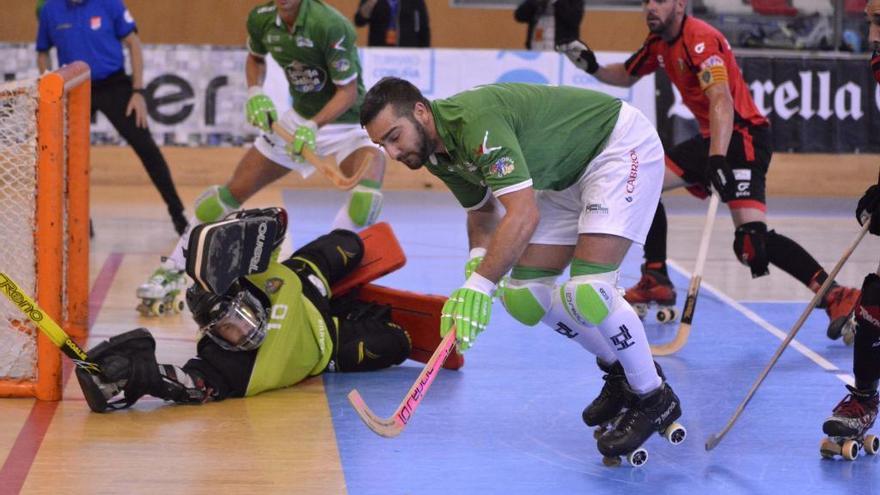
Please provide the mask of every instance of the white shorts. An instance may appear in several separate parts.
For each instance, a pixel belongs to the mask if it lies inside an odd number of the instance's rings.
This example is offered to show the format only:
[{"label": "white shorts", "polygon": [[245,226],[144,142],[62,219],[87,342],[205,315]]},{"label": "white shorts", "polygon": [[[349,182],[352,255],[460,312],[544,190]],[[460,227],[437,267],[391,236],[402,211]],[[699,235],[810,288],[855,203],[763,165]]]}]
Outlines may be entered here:
[{"label": "white shorts", "polygon": [[[378,148],[370,139],[366,131],[358,124],[340,124],[336,123],[326,125],[317,132],[316,141],[316,154],[323,156],[333,155],[338,164],[356,150],[363,147]],[[286,142],[275,134],[263,132],[254,142],[254,146],[262,155],[276,163],[291,170],[297,171],[304,178],[309,177],[314,171],[314,167],[304,160],[293,160],[285,151]],[[284,113],[281,117],[279,123],[292,134],[306,119],[291,109]]]},{"label": "white shorts", "polygon": [[661,193],[665,166],[663,147],[654,127],[640,111],[623,101],[617,122],[602,152],[589,163],[584,173],[575,184],[562,191],[540,190],[536,194],[540,216],[540,220],[530,244],[575,245],[579,234],[611,234],[629,239],[643,245],[650,228]]}]

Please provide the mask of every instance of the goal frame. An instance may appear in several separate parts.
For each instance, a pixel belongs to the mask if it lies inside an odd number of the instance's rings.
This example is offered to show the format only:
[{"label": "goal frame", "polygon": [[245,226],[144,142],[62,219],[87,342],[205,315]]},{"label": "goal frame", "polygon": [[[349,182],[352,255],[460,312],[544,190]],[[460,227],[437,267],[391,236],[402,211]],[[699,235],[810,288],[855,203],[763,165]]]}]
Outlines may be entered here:
[{"label": "goal frame", "polygon": [[[37,135],[36,192],[34,244],[36,265],[36,301],[51,318],[62,323],[63,328],[74,338],[84,339],[88,331],[89,267],[89,167],[91,86],[89,66],[83,62],[77,61],[41,76],[37,83],[38,96],[36,122]],[[62,396],[61,352],[43,332],[37,332],[37,354],[34,380],[0,379],[0,397],[35,397],[41,400],[60,400]]]}]

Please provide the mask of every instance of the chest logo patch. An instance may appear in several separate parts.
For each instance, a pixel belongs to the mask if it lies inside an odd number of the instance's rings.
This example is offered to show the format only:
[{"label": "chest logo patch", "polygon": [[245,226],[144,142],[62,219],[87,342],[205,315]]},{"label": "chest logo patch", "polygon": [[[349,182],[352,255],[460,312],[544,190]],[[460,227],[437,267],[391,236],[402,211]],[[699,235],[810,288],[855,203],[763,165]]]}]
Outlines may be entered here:
[{"label": "chest logo patch", "polygon": [[297,47],[305,47],[310,48],[314,47],[314,44],[312,40],[303,36],[299,35],[295,37],[295,42]]},{"label": "chest logo patch", "polygon": [[295,91],[303,93],[316,92],[320,92],[326,84],[327,78],[326,72],[323,68],[316,66],[309,66],[298,61],[294,61],[284,69],[289,84],[293,87]]},{"label": "chest logo patch", "polygon": [[340,59],[335,61],[331,64],[333,68],[340,72],[346,72],[351,68],[350,62],[346,59]]},{"label": "chest logo patch", "polygon": [[102,20],[100,16],[94,16],[90,18],[90,26],[92,30],[98,30],[100,29],[102,24]]}]

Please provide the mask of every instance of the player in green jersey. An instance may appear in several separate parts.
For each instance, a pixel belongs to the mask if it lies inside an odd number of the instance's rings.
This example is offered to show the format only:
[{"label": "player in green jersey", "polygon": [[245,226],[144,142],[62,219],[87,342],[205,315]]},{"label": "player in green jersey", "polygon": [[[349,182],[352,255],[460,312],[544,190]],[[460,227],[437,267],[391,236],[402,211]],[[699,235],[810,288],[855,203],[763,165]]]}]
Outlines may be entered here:
[{"label": "player in green jersey", "polygon": [[[390,308],[350,300],[338,301],[332,298],[331,287],[358,267],[364,255],[364,243],[358,235],[350,231],[337,229],[305,245],[284,261],[277,262],[277,249],[284,235],[286,216],[280,209],[239,211],[232,219],[202,225],[194,230],[194,237],[200,244],[190,243],[188,254],[203,260],[216,252],[237,252],[245,263],[252,263],[266,251],[273,253],[267,269],[232,279],[234,283],[220,295],[197,283],[187,290],[186,301],[200,330],[196,356],[182,367],[156,363],[155,341],[147,329],[137,329],[115,336],[91,349],[87,354],[103,370],[100,376],[78,371],[78,378],[90,408],[96,412],[129,407],[145,394],[180,403],[200,403],[232,397],[250,396],[269,390],[290,386],[325,371],[371,371],[402,363],[411,353],[410,335],[390,320]],[[193,275],[205,280],[217,280],[216,273],[226,274],[235,257],[225,256],[208,270],[208,276]],[[212,244],[206,243],[202,234],[211,227]]]},{"label": "player in green jersey", "polygon": [[[467,212],[467,228],[471,252],[465,271],[467,282],[452,293],[443,311],[442,333],[456,325],[457,346],[466,351],[488,324],[495,286],[512,267],[510,279],[500,298],[512,317],[530,326],[542,322],[595,354],[607,381],[598,398],[584,410],[583,418],[589,426],[602,426],[625,411],[612,428],[598,439],[599,451],[609,457],[635,451],[652,432],[668,428],[681,414],[679,401],[653,361],[641,320],[622,296],[618,281],[618,268],[631,244],[644,242],[662,186],[664,152],[653,126],[641,113],[624,102],[601,93],[574,88],[521,84],[496,84],[484,86],[443,99],[428,102],[413,84],[398,78],[384,78],[368,91],[361,109],[361,122],[374,142],[384,147],[391,157],[414,169],[424,166],[444,181]],[[555,280],[570,263],[570,279],[560,284]]]},{"label": "player in green jersey", "polygon": [[[374,146],[358,122],[358,114],[364,93],[354,28],[347,18],[321,0],[275,0],[256,7],[249,14],[247,24],[249,53],[246,63],[246,77],[249,88],[245,111],[248,122],[260,129],[262,133],[243,157],[226,186],[210,186],[196,201],[194,223],[216,221],[235,209],[260,190],[293,170],[307,178],[315,169],[301,157],[303,147],[308,146],[322,156],[333,155],[344,171],[350,173],[369,156],[371,167],[336,215],[333,227],[357,230],[374,223],[382,207],[381,185],[385,166],[384,154]],[[183,265],[183,248],[189,239],[186,233],[173,251],[145,284],[138,287],[137,294],[144,302],[140,307],[146,315],[152,302],[180,292],[184,288]],[[269,53],[285,72],[294,108],[279,112],[261,87],[266,71],[265,58]],[[283,126],[296,138],[289,145],[270,130],[274,121]]]}]

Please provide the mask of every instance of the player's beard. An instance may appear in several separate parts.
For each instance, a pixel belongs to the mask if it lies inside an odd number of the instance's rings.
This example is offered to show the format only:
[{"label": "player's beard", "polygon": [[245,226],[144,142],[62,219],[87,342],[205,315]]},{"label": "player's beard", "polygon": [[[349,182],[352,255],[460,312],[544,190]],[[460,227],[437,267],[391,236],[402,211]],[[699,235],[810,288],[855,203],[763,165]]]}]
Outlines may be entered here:
[{"label": "player's beard", "polygon": [[659,16],[653,16],[650,18],[648,18],[647,26],[652,34],[660,35],[664,33],[671,24],[674,17],[674,13],[672,13],[666,20],[662,20]]},{"label": "player's beard", "polygon": [[416,170],[422,167],[428,160],[430,156],[434,151],[432,144],[425,127],[417,121],[413,115],[408,115],[406,118],[412,122],[417,132],[418,140],[415,144],[417,151],[408,153],[397,159],[412,170]]}]

